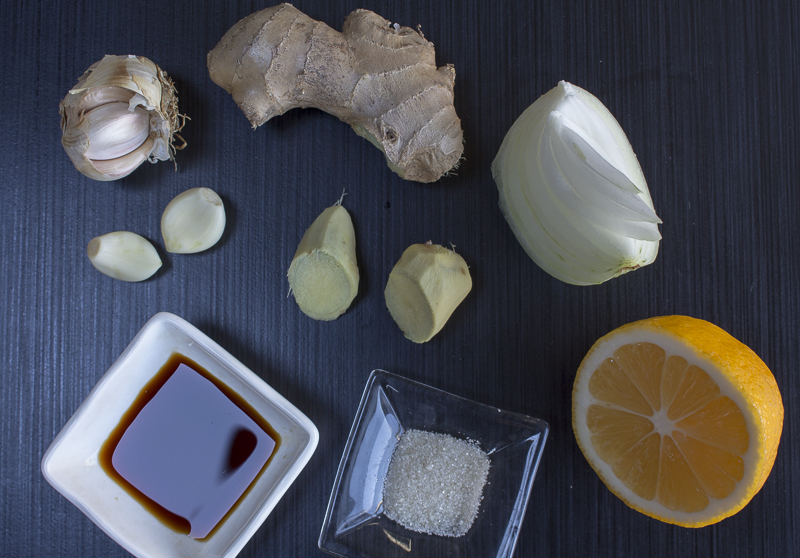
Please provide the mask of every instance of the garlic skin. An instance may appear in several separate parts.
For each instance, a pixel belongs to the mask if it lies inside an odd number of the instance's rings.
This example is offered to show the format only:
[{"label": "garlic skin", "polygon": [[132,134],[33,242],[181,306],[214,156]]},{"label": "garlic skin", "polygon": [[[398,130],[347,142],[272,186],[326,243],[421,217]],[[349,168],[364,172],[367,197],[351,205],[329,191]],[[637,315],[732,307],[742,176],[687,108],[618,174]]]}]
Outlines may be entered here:
[{"label": "garlic skin", "polygon": [[[175,150],[185,148],[185,141],[177,134],[182,128],[186,117],[179,113],[175,88],[167,74],[145,57],[108,55],[89,68],[60,103],[62,145],[78,171],[91,178],[100,181],[112,181],[128,175],[146,160],[153,162],[173,159]],[[174,145],[175,137],[184,143],[178,147]]]},{"label": "garlic skin", "polygon": [[117,231],[93,238],[89,243],[87,249],[87,256],[94,267],[103,274],[113,278],[128,282],[139,282],[151,277],[162,266],[162,262],[157,252],[151,243],[139,235],[125,231]]},{"label": "garlic skin", "polygon": [[599,100],[580,87],[561,81],[557,86],[534,102],[517,120],[508,132],[492,165],[492,172],[498,187],[500,207],[519,242],[531,258],[549,274],[567,283],[578,285],[598,284],[624,273],[652,263],[656,257],[661,236],[657,226],[661,221],[656,214],[643,173],[626,135],[613,116]]},{"label": "garlic skin", "polygon": [[216,244],[223,234],[226,223],[226,216],[222,200],[214,191],[208,188],[193,188],[178,195],[168,204],[163,213],[161,221],[161,232],[168,252],[186,254],[204,251]]}]

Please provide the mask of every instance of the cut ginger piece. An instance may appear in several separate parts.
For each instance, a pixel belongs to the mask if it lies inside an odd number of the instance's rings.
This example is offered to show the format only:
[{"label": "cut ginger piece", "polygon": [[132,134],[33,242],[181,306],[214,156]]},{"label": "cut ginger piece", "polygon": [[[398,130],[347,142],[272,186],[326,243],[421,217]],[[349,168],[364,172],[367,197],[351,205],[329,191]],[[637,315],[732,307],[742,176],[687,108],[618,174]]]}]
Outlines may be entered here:
[{"label": "cut ginger piece", "polygon": [[384,292],[387,307],[392,317],[408,339],[416,343],[423,343],[428,341],[441,330],[457,307],[471,290],[472,282],[468,268],[463,258],[452,250],[428,242],[424,244],[414,244],[405,251],[391,272]]},{"label": "cut ginger piece", "polygon": [[355,236],[352,221],[349,214],[341,205],[337,204],[324,210],[305,233],[298,247],[288,271],[288,280],[295,299],[302,312],[314,319],[328,321],[336,319],[348,309],[358,291],[359,275],[355,252]]},{"label": "cut ginger piece", "polygon": [[782,428],[784,411],[778,386],[770,370],[753,351],[713,324],[686,316],[668,316],[648,319],[622,326],[598,340],[583,360],[575,380],[573,394],[573,427],[579,447],[606,486],[629,506],[653,518],[686,527],[700,527],[717,522],[740,511],[762,487],[774,464]]}]

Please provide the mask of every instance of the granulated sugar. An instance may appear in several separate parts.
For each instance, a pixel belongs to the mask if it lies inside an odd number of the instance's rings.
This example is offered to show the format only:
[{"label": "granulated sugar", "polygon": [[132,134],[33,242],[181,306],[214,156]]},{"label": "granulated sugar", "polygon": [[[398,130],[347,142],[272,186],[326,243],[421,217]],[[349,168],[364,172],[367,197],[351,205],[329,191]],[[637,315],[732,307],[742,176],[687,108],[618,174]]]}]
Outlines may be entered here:
[{"label": "granulated sugar", "polygon": [[384,485],[384,507],[386,516],[412,531],[437,535],[457,537],[466,534],[477,516],[490,465],[488,456],[475,445],[448,435],[408,429],[401,437],[391,459]]}]

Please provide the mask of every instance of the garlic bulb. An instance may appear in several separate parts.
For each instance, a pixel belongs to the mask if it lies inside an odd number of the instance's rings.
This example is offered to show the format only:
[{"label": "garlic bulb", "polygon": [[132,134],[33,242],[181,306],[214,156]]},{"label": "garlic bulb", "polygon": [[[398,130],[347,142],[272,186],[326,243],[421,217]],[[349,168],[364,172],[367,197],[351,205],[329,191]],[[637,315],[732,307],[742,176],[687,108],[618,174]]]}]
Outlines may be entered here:
[{"label": "garlic bulb", "polygon": [[175,88],[167,74],[145,57],[108,55],[88,69],[60,104],[62,144],[75,167],[88,177],[102,181],[116,180],[129,174],[147,159],[151,162],[173,159],[174,151],[185,147],[185,141],[180,147],[174,147],[174,138],[182,139],[177,133],[183,126],[185,117],[179,113]]},{"label": "garlic bulb", "polygon": [[116,279],[128,282],[136,282],[144,280],[152,276],[162,265],[161,259],[152,244],[144,238],[137,234],[125,231],[118,231],[96,237],[89,242],[87,249],[87,255],[94,267],[102,273]]},{"label": "garlic bulb", "polygon": [[178,195],[168,204],[163,213],[161,223],[161,229],[167,251],[174,253],[195,253],[203,251],[215,245],[221,237],[224,231],[226,223],[226,216],[222,200],[214,191],[208,188],[193,188]]},{"label": "garlic bulb", "polygon": [[501,209],[518,240],[531,258],[544,270],[560,280],[577,285],[597,284],[655,261],[661,236],[657,225],[662,222],[656,215],[642,170],[625,134],[611,113],[592,94],[562,80],[556,87],[541,97],[520,116],[508,132],[492,165],[492,171],[499,190]]}]

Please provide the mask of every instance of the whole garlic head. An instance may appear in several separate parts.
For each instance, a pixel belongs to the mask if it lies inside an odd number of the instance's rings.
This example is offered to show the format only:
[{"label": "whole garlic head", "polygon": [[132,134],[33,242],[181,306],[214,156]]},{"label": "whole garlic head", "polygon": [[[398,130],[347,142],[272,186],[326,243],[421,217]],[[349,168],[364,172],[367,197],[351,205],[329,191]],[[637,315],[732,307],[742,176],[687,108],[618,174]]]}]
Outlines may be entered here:
[{"label": "whole garlic head", "polygon": [[107,55],[88,69],[60,104],[62,144],[76,168],[85,175],[98,181],[112,181],[128,175],[146,160],[153,162],[173,159],[174,151],[183,148],[185,143],[175,148],[174,138],[184,141],[176,133],[182,129],[185,117],[179,113],[176,92],[171,80],[156,64],[144,57]]}]

